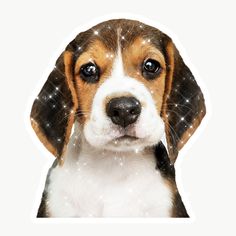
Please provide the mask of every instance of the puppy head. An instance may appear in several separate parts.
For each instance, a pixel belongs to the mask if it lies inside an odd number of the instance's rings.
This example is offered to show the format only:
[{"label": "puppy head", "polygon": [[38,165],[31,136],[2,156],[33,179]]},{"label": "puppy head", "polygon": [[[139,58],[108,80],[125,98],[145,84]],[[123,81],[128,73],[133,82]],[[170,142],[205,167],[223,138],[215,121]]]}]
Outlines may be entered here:
[{"label": "puppy head", "polygon": [[205,113],[204,99],[200,89],[188,67],[184,63],[178,51],[170,38],[159,30],[136,21],[120,19],[104,22],[78,35],[66,48],[57,61],[54,69],[33,104],[31,115],[31,123],[36,133],[45,146],[58,158],[62,157],[68,143],[72,126],[76,119],[79,123],[82,133],[85,139],[92,147],[120,151],[127,151],[141,149],[158,144],[165,131],[167,139],[169,153],[172,163],[176,159],[178,152],[183,146],[199,125]]}]

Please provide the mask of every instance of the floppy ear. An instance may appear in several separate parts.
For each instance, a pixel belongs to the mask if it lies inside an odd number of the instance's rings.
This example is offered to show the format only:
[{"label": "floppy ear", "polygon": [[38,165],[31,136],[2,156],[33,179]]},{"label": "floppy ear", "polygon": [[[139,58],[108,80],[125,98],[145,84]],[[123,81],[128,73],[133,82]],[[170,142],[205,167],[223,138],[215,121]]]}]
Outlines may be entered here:
[{"label": "floppy ear", "polygon": [[169,154],[171,162],[174,163],[178,155],[179,150],[181,149],[195,131],[200,124],[206,112],[205,106],[204,99],[202,92],[190,70],[184,62],[177,49],[171,40],[168,40],[166,47],[167,72],[165,88],[165,93],[163,103],[162,112],[162,116],[165,122],[165,126],[166,136]]},{"label": "floppy ear", "polygon": [[74,122],[75,116],[74,116],[78,107],[78,102],[73,80],[73,51],[66,50],[59,57],[53,70],[50,74],[47,80],[35,101],[34,101],[31,112],[31,124],[39,139],[52,154],[59,158],[59,162],[63,160],[62,156],[64,152],[70,136],[72,127]]}]

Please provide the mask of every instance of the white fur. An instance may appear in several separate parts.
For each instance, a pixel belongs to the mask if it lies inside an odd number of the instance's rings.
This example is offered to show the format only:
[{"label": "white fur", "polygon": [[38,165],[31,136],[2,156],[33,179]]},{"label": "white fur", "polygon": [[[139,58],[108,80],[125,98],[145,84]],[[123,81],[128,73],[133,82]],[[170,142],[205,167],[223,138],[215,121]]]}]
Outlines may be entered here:
[{"label": "white fur", "polygon": [[49,180],[50,184],[48,188],[48,200],[47,205],[52,217],[170,217],[172,206],[172,193],[168,186],[164,181],[158,170],[154,169],[156,164],[153,153],[148,151],[123,153],[106,150],[98,152],[98,150],[94,149],[87,143],[85,139],[82,139],[80,144],[81,148],[78,154],[77,143],[74,147],[73,143],[78,135],[74,135],[71,140],[65,159],[64,166],[58,166],[52,170]]},{"label": "white fur", "polygon": [[[158,112],[154,101],[149,90],[140,82],[132,78],[128,77],[124,74],[122,60],[119,52],[113,66],[113,71],[111,77],[106,80],[98,89],[93,100],[90,118],[83,127],[75,128],[76,132],[80,132],[80,134],[75,134],[71,139],[65,157],[65,162],[63,166],[58,166],[52,170],[49,178],[48,195],[48,206],[51,216],[60,217],[146,217],[170,217],[172,206],[172,192],[164,180],[159,171],[155,169],[156,163],[153,153],[153,151],[149,150],[151,146],[159,142],[164,132],[164,124]],[[127,129],[125,130],[114,124],[106,114],[104,104],[105,99],[108,97],[121,96],[128,93],[139,100],[142,105],[141,113],[137,121]],[[122,140],[117,142],[116,139],[126,134],[138,137],[135,141]]]}]

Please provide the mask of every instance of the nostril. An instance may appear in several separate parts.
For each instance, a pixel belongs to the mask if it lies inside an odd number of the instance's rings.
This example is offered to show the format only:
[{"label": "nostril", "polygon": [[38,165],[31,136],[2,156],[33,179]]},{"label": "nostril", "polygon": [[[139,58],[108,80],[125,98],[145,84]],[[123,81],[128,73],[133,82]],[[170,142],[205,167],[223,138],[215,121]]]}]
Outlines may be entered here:
[{"label": "nostril", "polygon": [[135,109],[131,109],[130,112],[130,114],[135,115],[136,113]]},{"label": "nostril", "polygon": [[119,117],[119,111],[117,110],[113,110],[113,114],[111,114],[115,117]]}]

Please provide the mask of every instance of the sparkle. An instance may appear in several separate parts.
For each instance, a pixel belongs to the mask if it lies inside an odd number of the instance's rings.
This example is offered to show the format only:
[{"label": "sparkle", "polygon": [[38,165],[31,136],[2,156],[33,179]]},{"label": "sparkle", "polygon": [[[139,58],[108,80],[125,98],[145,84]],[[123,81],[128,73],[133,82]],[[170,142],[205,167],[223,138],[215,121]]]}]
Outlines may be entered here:
[{"label": "sparkle", "polygon": [[137,147],[135,150],[135,153],[139,153],[139,149]]},{"label": "sparkle", "polygon": [[180,120],[183,121],[184,121],[185,118],[183,117],[182,116]]},{"label": "sparkle", "polygon": [[78,50],[81,50],[81,46],[80,47],[79,45]]},{"label": "sparkle", "polygon": [[94,31],[94,34],[97,35],[100,33],[98,31]]},{"label": "sparkle", "polygon": [[64,105],[63,108],[66,108],[68,106]]},{"label": "sparkle", "polygon": [[39,97],[37,95],[36,100],[39,100]]},{"label": "sparkle", "polygon": [[188,136],[191,137],[191,134],[189,132]]},{"label": "sparkle", "polygon": [[72,109],[70,113],[74,113],[74,111]]},{"label": "sparkle", "polygon": [[152,40],[148,39],[147,42],[150,42]]},{"label": "sparkle", "polygon": [[49,127],[50,127],[50,123],[47,123],[46,126]]},{"label": "sparkle", "polygon": [[189,99],[186,99],[186,102],[189,103]]},{"label": "sparkle", "polygon": [[193,127],[191,124],[190,126],[191,130]]},{"label": "sparkle", "polygon": [[178,104],[175,104],[175,107],[178,107]]},{"label": "sparkle", "polygon": [[61,138],[58,138],[57,141],[60,142],[61,142]]},{"label": "sparkle", "polygon": [[120,38],[123,40],[126,38],[123,36]]},{"label": "sparkle", "polygon": [[57,87],[54,89],[59,90],[59,88]]},{"label": "sparkle", "polygon": [[49,95],[49,98],[52,98],[52,95]]},{"label": "sparkle", "polygon": [[143,28],[143,25],[139,25],[140,28]]},{"label": "sparkle", "polygon": [[122,162],[119,163],[121,167],[122,166],[125,164]]}]

